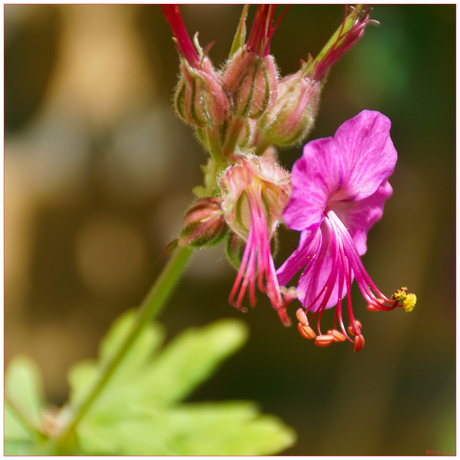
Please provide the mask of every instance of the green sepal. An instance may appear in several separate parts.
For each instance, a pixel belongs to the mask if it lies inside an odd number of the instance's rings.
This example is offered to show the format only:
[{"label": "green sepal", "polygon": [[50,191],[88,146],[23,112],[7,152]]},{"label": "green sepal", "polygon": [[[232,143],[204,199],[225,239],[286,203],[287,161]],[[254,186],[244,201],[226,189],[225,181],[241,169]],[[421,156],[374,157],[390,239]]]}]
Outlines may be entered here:
[{"label": "green sepal", "polygon": [[227,258],[233,267],[238,270],[241,264],[245,246],[246,242],[239,237],[234,232],[230,232],[226,242],[225,251]]},{"label": "green sepal", "polygon": [[245,5],[242,12],[236,33],[233,40],[229,56],[229,59],[239,49],[244,45],[246,38],[246,18],[249,7],[249,5]]}]

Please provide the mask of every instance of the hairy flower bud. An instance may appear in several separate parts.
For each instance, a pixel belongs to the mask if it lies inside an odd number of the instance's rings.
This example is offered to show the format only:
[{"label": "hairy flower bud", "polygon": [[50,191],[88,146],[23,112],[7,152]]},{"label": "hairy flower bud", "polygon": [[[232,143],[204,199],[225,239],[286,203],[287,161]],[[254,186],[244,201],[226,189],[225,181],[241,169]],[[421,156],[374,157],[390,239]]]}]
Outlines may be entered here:
[{"label": "hairy flower bud", "polygon": [[175,99],[175,104],[177,112],[181,118],[187,122],[203,128],[208,125],[219,125],[227,118],[229,110],[229,102],[221,80],[215,71],[209,59],[205,56],[200,63],[199,68],[191,66],[183,59],[180,66],[181,76],[176,92]]},{"label": "hairy flower bud", "polygon": [[181,233],[180,231],[179,245],[183,246],[190,245],[196,247],[200,247],[206,245],[214,245],[220,242],[226,234],[227,230],[221,207],[217,199],[209,197],[205,197],[197,200],[188,210],[185,215]]},{"label": "hairy flower bud", "polygon": [[271,55],[261,56],[254,52],[241,47],[231,59],[224,70],[223,77],[224,83],[231,98],[233,103],[233,109],[234,115],[243,118],[258,118],[262,116],[265,111],[271,107],[275,101],[277,96],[277,72],[274,60]]},{"label": "hairy flower bud", "polygon": [[222,192],[222,206],[225,220],[230,227],[238,236],[246,241],[248,234],[255,202],[257,201],[264,211],[269,240],[273,236],[278,225],[282,218],[283,211],[290,197],[291,189],[290,174],[282,168],[272,159],[250,155],[242,159],[225,171],[219,181]]},{"label": "hairy flower bud", "polygon": [[286,146],[291,145],[304,139],[312,127],[315,119],[319,102],[321,87],[320,83],[312,80],[306,76],[304,71],[306,64],[304,63],[301,70],[294,74],[286,77],[281,80],[278,85],[278,97],[273,107],[265,113],[259,123],[259,127],[266,139],[272,143],[282,146]]},{"label": "hairy flower bud", "polygon": [[160,5],[164,16],[171,28],[180,58],[180,67],[181,77],[176,90],[175,101],[176,110],[180,117],[185,121],[199,127],[205,127],[210,125],[221,124],[227,117],[229,109],[229,102],[220,77],[214,69],[209,59],[199,45],[196,33],[193,44],[188,34],[182,19],[179,5],[166,5]]}]

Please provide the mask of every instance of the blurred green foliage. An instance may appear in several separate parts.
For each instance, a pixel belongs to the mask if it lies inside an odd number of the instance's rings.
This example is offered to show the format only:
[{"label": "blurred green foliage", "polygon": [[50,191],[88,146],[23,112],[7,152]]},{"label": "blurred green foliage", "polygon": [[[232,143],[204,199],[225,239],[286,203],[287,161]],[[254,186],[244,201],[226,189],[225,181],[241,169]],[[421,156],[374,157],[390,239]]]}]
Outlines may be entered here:
[{"label": "blurred green foliage", "polygon": [[[34,362],[27,358],[16,358],[7,369],[6,388],[8,397],[26,418],[51,437],[46,443],[43,436],[31,435],[21,423],[21,419],[9,405],[6,420],[6,454],[11,455],[43,455],[57,453],[73,455],[268,455],[276,453],[292,445],[296,437],[294,431],[273,416],[261,415],[254,403],[239,401],[212,403],[181,404],[182,400],[213,373],[220,362],[241,347],[247,337],[247,330],[243,323],[232,320],[223,320],[203,328],[187,330],[163,349],[164,331],[157,323],[148,325],[136,339],[107,386],[78,425],[75,438],[70,445],[63,444],[43,426],[46,409],[38,370]],[[69,379],[71,394],[69,404],[77,403],[97,377],[99,369],[123,340],[134,322],[135,312],[128,312],[116,321],[101,344],[99,360],[78,363],[70,370]],[[68,407],[64,406],[61,413],[54,414],[54,422],[58,425],[65,417]]]}]

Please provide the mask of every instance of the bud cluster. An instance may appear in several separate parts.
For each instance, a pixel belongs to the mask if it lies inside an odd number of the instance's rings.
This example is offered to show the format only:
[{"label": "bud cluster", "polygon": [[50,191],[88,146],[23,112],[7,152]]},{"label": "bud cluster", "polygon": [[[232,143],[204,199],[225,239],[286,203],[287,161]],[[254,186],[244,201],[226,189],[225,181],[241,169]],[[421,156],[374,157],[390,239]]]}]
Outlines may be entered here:
[{"label": "bud cluster", "polygon": [[200,140],[209,152],[217,166],[212,169],[213,180],[206,180],[210,185],[206,191],[208,195],[214,195],[217,189],[217,175],[231,163],[231,156],[251,153],[262,154],[270,145],[289,146],[301,142],[309,133],[314,123],[318,109],[321,91],[328,72],[333,63],[362,36],[365,26],[370,22],[368,9],[362,10],[361,6],[353,7],[333,36],[315,59],[309,58],[307,62],[301,61],[300,71],[280,79],[274,56],[270,54],[270,43],[277,26],[287,10],[286,7],[275,24],[274,19],[276,5],[258,5],[250,32],[246,41],[246,15],[248,8],[244,8],[228,60],[219,71],[213,64],[208,56],[209,46],[204,50],[200,47],[196,33],[192,43],[186,30],[177,5],[163,5],[162,10],[171,27],[180,57],[180,78],[175,95],[175,107],[179,117],[194,127]]},{"label": "bud cluster", "polygon": [[266,222],[269,240],[274,237],[290,192],[290,175],[278,166],[274,146],[289,146],[303,141],[313,126],[319,106],[321,92],[327,72],[333,63],[360,38],[369,19],[369,9],[353,8],[315,60],[301,61],[301,67],[296,73],[280,78],[274,57],[270,52],[271,39],[288,7],[275,22],[275,5],[258,5],[248,37],[246,37],[246,18],[248,6],[244,7],[228,59],[221,69],[215,68],[208,54],[210,45],[203,50],[198,41],[198,32],[191,41],[185,26],[178,5],[161,5],[162,11],[173,33],[180,60],[180,77],[174,97],[176,111],[181,119],[193,126],[199,139],[211,155],[207,165],[203,167],[205,174],[204,186],[193,189],[198,199],[185,214],[178,245],[206,246],[215,244],[228,235],[227,249],[239,260],[247,241],[255,204],[250,202],[249,196],[255,197],[260,189],[266,211],[260,219]]}]

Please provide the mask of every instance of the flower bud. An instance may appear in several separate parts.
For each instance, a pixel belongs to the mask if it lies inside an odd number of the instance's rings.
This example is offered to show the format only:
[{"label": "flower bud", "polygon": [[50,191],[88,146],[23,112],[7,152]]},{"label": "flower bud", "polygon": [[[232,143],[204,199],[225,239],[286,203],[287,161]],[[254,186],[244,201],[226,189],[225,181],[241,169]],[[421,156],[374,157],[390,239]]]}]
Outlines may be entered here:
[{"label": "flower bud", "polygon": [[183,224],[178,244],[182,246],[190,245],[194,247],[200,247],[206,245],[210,246],[219,243],[223,238],[227,231],[227,227],[223,215],[221,207],[216,198],[206,197],[197,200],[188,210],[185,215]]},{"label": "flower bud", "polygon": [[218,125],[224,122],[228,115],[229,109],[229,102],[225,91],[223,88],[221,79],[214,70],[210,61],[207,57],[204,57],[198,67],[191,67],[185,60],[181,60],[180,71],[181,69],[181,77],[176,91],[175,100],[175,104],[177,112],[182,119],[187,122],[200,127],[204,127],[210,125]]},{"label": "flower bud", "polygon": [[256,210],[263,213],[268,233],[268,239],[272,238],[279,223],[282,219],[282,213],[289,199],[291,191],[290,173],[281,168],[272,158],[259,157],[250,154],[228,168],[219,179],[219,183],[222,193],[222,208],[225,220],[233,232],[246,241],[248,237],[251,221],[254,221],[254,214]]},{"label": "flower bud", "polygon": [[338,59],[356,43],[363,35],[368,24],[372,23],[379,24],[378,21],[369,19],[370,9],[361,5],[354,6],[350,7],[351,11],[349,15],[344,18],[343,22],[317,56],[311,63],[310,67],[312,70],[312,80],[319,81],[325,79],[330,69]]},{"label": "flower bud", "polygon": [[233,109],[234,115],[243,118],[260,118],[266,110],[272,106],[277,96],[277,72],[274,60],[272,55],[260,56],[255,52],[240,48],[231,59],[224,70],[223,77],[225,85],[233,103]]},{"label": "flower bud", "polygon": [[259,123],[259,127],[266,139],[272,143],[282,146],[288,146],[303,140],[309,132],[313,125],[316,115],[320,97],[321,84],[308,78],[304,72],[306,63],[301,70],[294,74],[286,77],[281,80],[278,85],[278,97],[275,103],[271,109],[265,113]]}]

